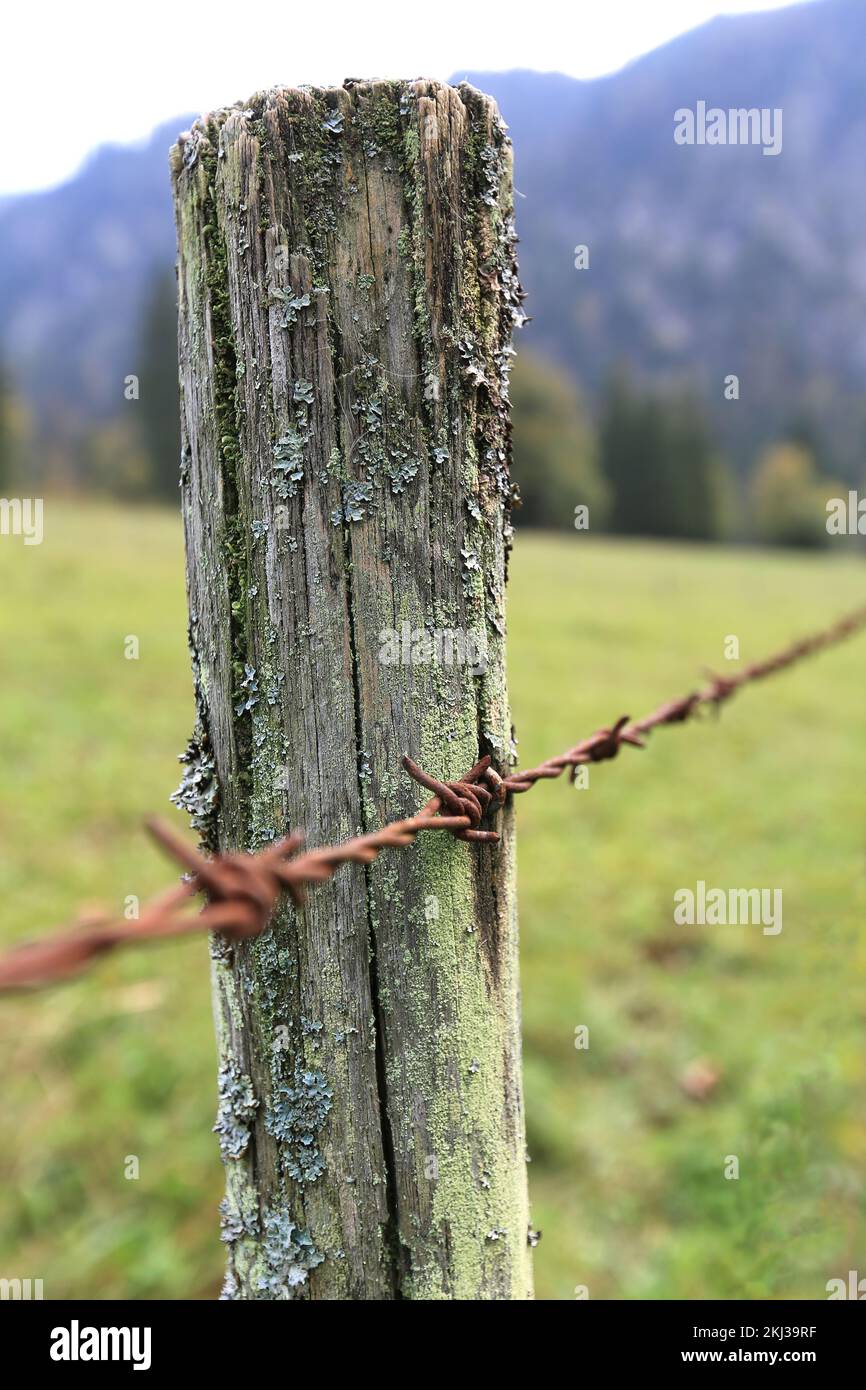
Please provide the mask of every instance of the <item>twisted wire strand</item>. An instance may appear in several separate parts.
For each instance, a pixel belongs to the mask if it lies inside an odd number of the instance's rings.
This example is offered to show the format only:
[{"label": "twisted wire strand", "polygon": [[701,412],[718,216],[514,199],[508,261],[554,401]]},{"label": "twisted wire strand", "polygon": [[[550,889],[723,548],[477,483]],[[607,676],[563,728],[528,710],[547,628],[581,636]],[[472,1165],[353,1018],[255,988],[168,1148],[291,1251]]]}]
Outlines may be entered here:
[{"label": "twisted wire strand", "polygon": [[[146,822],[152,837],[185,872],[184,880],[149,901],[136,922],[93,916],[79,920],[73,928],[16,947],[0,957],[0,992],[52,983],[69,978],[118,947],[203,931],[217,931],[236,941],[259,935],[268,925],[281,895],[286,891],[297,908],[304,907],[307,890],[331,878],[341,864],[370,864],[384,849],[407,847],[423,832],[443,831],[470,843],[496,843],[500,834],[481,823],[503,805],[508,793],[526,793],[540,781],[558,778],[567,768],[572,782],[580,766],[614,759],[624,745],[644,749],[646,736],[660,726],[686,723],[707,706],[718,709],[746,684],[757,682],[847,638],[866,626],[866,606],[727,678],[710,673],[706,686],[663,704],[642,719],[632,722],[627,714],[537,767],[500,775],[485,755],[459,779],[444,781],[434,777],[405,755],[401,763],[410,777],[433,795],[418,813],[339,844],[302,851],[303,836],[296,831],[255,854],[232,852],[205,858],[159,819]],[[182,910],[199,894],[206,894],[207,903],[197,915]]]}]

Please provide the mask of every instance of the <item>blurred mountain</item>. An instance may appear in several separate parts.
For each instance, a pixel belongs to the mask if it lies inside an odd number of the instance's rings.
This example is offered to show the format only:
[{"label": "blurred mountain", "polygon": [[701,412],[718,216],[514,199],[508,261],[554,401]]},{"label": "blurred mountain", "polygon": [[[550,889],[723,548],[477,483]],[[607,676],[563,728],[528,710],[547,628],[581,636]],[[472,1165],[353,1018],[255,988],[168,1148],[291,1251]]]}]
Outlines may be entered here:
[{"label": "blurred mountain", "polygon": [[167,122],[139,146],[105,146],[95,153],[73,180],[51,190],[0,201],[0,355],[14,374],[18,387],[35,408],[43,438],[72,437],[93,421],[110,417],[122,407],[125,375],[135,372],[142,317],[155,275],[173,264],[175,249],[167,154],[179,131],[194,118],[180,118]]},{"label": "blurred mountain", "polygon": [[[565,367],[592,403],[614,366],[625,360],[638,379],[690,387],[705,400],[714,429],[742,472],[765,443],[787,434],[808,438],[822,470],[859,483],[866,436],[866,94],[860,56],[866,46],[866,7],[861,0],[819,0],[780,11],[716,19],[646,56],[615,75],[589,82],[527,71],[458,73],[497,98],[514,140],[522,273],[533,318],[522,341]],[[138,148],[102,148],[73,181],[55,190],[0,202],[0,349],[47,432],[70,431],[119,409],[126,374],[134,371],[142,314],[154,276],[174,259],[166,150],[190,117],[178,117]],[[756,146],[679,146],[674,141],[674,111],[701,101],[717,107],[781,107],[784,148],[773,158]],[[724,378],[739,376],[740,400],[724,400]],[[589,247],[589,270],[574,269],[574,247]]]},{"label": "blurred mountain", "polygon": [[[618,359],[657,380],[687,377],[705,397],[720,438],[743,468],[760,445],[787,432],[817,438],[822,469],[861,482],[866,448],[866,92],[858,57],[866,46],[866,4],[861,0],[823,0],[778,11],[719,18],[655,51],[614,76],[587,82],[530,72],[460,74],[496,97],[514,141],[521,271],[533,320],[524,340],[565,364],[592,398]],[[674,112],[701,101],[720,108],[782,108],[783,147],[778,156],[764,155],[760,146],[685,146],[674,143]],[[724,400],[724,378],[733,373],[741,380],[739,401]],[[574,270],[574,247],[589,247],[589,270]]]}]

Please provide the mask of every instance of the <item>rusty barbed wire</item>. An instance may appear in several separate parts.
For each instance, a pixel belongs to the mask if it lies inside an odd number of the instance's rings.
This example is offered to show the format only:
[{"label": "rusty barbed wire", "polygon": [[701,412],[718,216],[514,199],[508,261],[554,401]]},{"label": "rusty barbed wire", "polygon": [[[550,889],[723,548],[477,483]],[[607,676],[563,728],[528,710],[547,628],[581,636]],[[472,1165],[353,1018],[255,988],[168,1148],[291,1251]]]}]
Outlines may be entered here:
[{"label": "rusty barbed wire", "polygon": [[[0,992],[60,981],[79,972],[92,961],[119,946],[206,930],[219,931],[233,940],[258,935],[266,928],[281,893],[286,890],[297,907],[303,905],[307,886],[327,880],[343,862],[370,863],[385,847],[409,845],[422,830],[463,830],[471,826],[470,818],[421,814],[391,823],[379,830],[334,846],[298,853],[303,837],[295,832],[256,854],[232,853],[206,858],[179,838],[165,823],[155,819],[146,822],[151,835],[186,871],[188,878],[148,903],[135,923],[89,918],[70,931],[18,946],[0,957]],[[180,913],[187,899],[204,892],[210,901],[197,916]]]},{"label": "rusty barbed wire", "polygon": [[646,746],[642,737],[660,726],[685,722],[696,715],[703,706],[710,705],[717,709],[744,685],[758,681],[789,667],[809,655],[839,642],[866,626],[866,605],[818,633],[797,641],[765,660],[752,663],[728,678],[710,672],[707,685],[682,697],[665,702],[643,719],[632,721],[628,715],[620,717],[612,727],[601,729],[563,754],[547,760],[536,768],[518,771],[504,778],[505,788],[514,793],[527,792],[538,780],[556,778],[569,767],[572,782],[580,765],[613,759],[624,744],[642,749]]},{"label": "rusty barbed wire", "polygon": [[[501,776],[486,755],[457,780],[444,781],[433,777],[405,755],[401,763],[410,777],[433,795],[418,813],[338,844],[300,852],[304,837],[296,831],[255,854],[233,852],[206,858],[156,818],[146,822],[151,835],[184,870],[186,878],[150,901],[134,924],[109,917],[84,917],[73,929],[15,947],[0,958],[0,992],[57,982],[80,972],[90,963],[118,947],[202,931],[218,931],[236,941],[263,933],[283,892],[287,892],[295,906],[303,907],[307,888],[329,879],[343,863],[369,864],[386,848],[408,846],[424,831],[447,831],[460,840],[485,844],[498,841],[499,833],[480,826],[488,812],[503,805],[508,793],[525,793],[542,780],[558,778],[567,768],[573,781],[580,766],[614,759],[624,745],[645,749],[645,736],[660,726],[685,723],[707,705],[717,709],[744,685],[764,679],[866,627],[866,606],[818,633],[798,641],[765,660],[752,663],[728,678],[709,672],[709,683],[685,696],[665,702],[645,718],[633,722],[627,715],[536,767]],[[183,911],[196,895],[207,894],[207,904],[196,916]]]}]

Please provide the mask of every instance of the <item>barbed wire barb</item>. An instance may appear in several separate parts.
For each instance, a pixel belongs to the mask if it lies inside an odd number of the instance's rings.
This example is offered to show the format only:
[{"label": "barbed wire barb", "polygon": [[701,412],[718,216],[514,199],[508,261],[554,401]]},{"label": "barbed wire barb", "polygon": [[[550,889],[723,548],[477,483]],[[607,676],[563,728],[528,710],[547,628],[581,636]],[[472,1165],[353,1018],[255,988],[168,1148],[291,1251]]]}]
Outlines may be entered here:
[{"label": "barbed wire barb", "polygon": [[[236,942],[264,932],[283,893],[287,893],[297,909],[304,906],[307,889],[328,880],[343,863],[370,864],[385,849],[407,847],[422,833],[439,830],[469,843],[496,844],[500,834],[481,823],[500,809],[509,793],[526,793],[540,781],[558,778],[567,768],[572,782],[581,766],[614,760],[623,746],[646,749],[646,736],[663,725],[684,724],[708,706],[717,712],[742,687],[785,669],[802,659],[839,642],[866,626],[866,605],[828,627],[726,678],[709,672],[705,687],[665,703],[637,722],[625,715],[539,766],[502,775],[493,767],[490,755],[480,758],[460,779],[439,780],[405,755],[402,767],[415,782],[434,794],[418,813],[337,845],[303,850],[304,836],[297,830],[256,853],[231,852],[205,857],[158,818],[145,822],[153,839],[185,871],[183,880],[152,899],[134,922],[104,916],[80,918],[73,928],[15,947],[0,957],[0,993],[66,980],[118,947],[205,931],[220,932]],[[204,893],[208,902],[198,913],[188,912],[192,900]]]}]

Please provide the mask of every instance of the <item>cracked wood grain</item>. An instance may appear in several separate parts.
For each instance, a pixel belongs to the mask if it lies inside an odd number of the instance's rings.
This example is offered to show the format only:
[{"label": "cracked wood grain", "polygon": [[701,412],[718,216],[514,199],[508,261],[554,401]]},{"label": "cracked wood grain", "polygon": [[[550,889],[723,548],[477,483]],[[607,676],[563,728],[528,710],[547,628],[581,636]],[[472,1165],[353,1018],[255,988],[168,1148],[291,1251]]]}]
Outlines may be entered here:
[{"label": "cracked wood grain", "polygon": [[[211,849],[256,849],[290,830],[304,829],[310,844],[336,841],[416,810],[424,799],[399,766],[406,753],[437,777],[455,778],[488,752],[504,774],[513,761],[505,672],[505,581],[510,532],[508,373],[512,328],[522,318],[514,255],[510,147],[493,102],[471,88],[421,81],[268,92],[203,118],[171,151],[178,237],[183,449],[182,488],[197,725],[188,753],[185,800]],[[437,834],[366,866],[346,866],[299,910],[283,904],[270,933],[230,947],[215,938],[211,950],[220,1070],[220,1138],[227,1175],[222,1227],[229,1257],[224,1296],[248,1299],[523,1299],[531,1295],[521,1078],[513,826],[509,807],[496,815],[501,844],[470,844]]]}]

